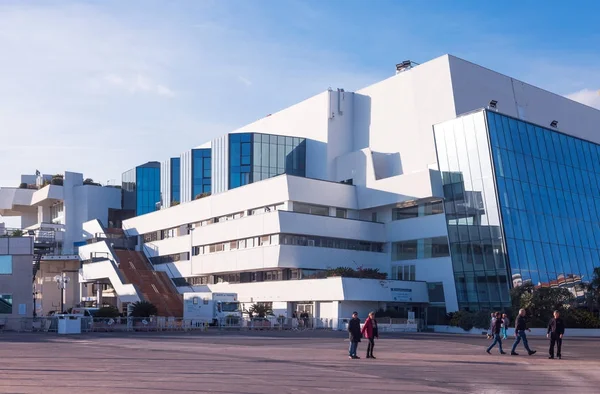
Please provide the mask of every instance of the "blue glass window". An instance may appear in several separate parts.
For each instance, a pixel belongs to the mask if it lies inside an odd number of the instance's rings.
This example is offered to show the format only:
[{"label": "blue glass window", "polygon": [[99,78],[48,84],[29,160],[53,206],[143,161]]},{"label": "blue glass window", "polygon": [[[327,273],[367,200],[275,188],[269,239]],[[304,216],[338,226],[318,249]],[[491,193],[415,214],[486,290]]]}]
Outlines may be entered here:
[{"label": "blue glass window", "polygon": [[170,175],[171,183],[170,187],[171,191],[170,201],[171,203],[176,202],[181,202],[180,193],[180,189],[181,185],[180,178],[181,177],[180,170],[180,158],[170,158]]},{"label": "blue glass window", "polygon": [[212,174],[211,167],[211,149],[205,148],[201,149],[192,149],[192,193],[191,198],[194,199],[204,193],[211,193],[211,187]]},{"label": "blue glass window", "polygon": [[151,162],[144,165],[136,167],[136,177],[135,181],[136,185],[136,215],[142,215],[147,213],[154,212],[157,208],[157,203],[161,202],[160,189],[160,164],[157,162]]},{"label": "blue glass window", "polygon": [[306,140],[301,138],[253,133],[244,133],[240,134],[229,134],[229,189],[238,187],[285,173],[300,176],[305,176],[306,156]]}]

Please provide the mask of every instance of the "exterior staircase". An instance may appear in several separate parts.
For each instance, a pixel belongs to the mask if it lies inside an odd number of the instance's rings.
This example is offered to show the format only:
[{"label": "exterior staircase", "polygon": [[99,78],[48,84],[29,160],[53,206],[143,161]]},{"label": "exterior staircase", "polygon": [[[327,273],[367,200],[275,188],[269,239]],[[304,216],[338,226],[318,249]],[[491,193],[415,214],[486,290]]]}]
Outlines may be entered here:
[{"label": "exterior staircase", "polygon": [[143,252],[133,251],[125,249],[115,249],[114,251],[119,262],[119,266],[120,270],[129,283],[134,284],[145,300],[150,302],[157,307],[159,316],[170,316],[179,317],[183,316],[183,299],[165,272],[154,271]]}]

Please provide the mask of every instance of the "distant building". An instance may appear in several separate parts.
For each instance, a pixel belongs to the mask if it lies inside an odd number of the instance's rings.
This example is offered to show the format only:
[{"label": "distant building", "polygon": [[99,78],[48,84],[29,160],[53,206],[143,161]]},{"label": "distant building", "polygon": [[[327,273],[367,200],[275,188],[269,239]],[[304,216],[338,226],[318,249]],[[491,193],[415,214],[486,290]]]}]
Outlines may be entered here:
[{"label": "distant building", "polygon": [[21,325],[20,318],[32,317],[33,311],[31,286],[32,282],[33,240],[31,237],[9,236],[3,231],[3,226],[0,226],[0,326],[6,329],[20,329]]},{"label": "distant building", "polygon": [[131,217],[153,212],[161,207],[161,185],[160,162],[148,162],[123,173],[122,178],[123,200],[123,209],[132,213]]}]

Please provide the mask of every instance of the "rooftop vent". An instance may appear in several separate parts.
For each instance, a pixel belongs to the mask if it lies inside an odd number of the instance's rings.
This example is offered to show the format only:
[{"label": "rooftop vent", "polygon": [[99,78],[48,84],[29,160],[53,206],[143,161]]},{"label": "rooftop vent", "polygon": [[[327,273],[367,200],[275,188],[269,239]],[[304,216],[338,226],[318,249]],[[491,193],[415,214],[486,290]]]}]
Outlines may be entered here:
[{"label": "rooftop vent", "polygon": [[410,60],[406,60],[396,65],[396,74],[398,74],[404,71],[408,70],[417,65],[419,64],[414,62],[413,62]]}]

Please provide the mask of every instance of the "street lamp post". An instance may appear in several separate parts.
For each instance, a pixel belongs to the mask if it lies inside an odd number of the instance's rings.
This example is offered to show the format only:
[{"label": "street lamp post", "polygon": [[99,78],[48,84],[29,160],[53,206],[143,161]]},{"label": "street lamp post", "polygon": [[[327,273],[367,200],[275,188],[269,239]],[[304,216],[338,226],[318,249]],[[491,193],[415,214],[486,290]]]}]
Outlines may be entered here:
[{"label": "street lamp post", "polygon": [[55,280],[59,289],[61,294],[60,297],[60,313],[64,313],[64,293],[68,283],[69,283],[70,279],[70,277],[66,275],[63,272],[63,274],[55,276]]}]

